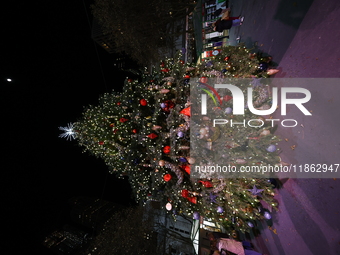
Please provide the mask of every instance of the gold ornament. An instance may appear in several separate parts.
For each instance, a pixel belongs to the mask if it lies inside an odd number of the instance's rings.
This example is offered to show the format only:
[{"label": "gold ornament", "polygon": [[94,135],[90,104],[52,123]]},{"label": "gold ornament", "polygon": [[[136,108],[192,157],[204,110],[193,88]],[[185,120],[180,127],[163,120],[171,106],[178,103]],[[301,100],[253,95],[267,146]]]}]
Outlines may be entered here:
[{"label": "gold ornament", "polygon": [[163,167],[165,165],[165,161],[163,160],[161,160],[158,162],[159,166]]},{"label": "gold ornament", "polygon": [[245,210],[247,212],[252,213],[253,211],[253,207],[250,205],[246,207]]},{"label": "gold ornament", "polygon": [[217,127],[211,127],[211,128],[213,132],[212,136],[211,137],[211,141],[214,142],[220,137],[220,129]]}]

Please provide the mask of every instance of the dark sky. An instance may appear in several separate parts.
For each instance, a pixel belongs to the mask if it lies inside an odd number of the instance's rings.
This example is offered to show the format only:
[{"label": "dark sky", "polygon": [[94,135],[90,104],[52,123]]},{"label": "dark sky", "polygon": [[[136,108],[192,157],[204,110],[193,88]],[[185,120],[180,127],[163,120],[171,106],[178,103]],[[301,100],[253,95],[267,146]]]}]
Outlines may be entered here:
[{"label": "dark sky", "polygon": [[[113,65],[115,56],[109,54],[93,43],[87,13],[91,23],[92,18],[89,8],[91,0],[77,1],[11,1],[1,8],[1,45],[0,64],[2,145],[2,207],[5,214],[4,218],[6,229],[2,231],[8,238],[5,248],[11,248],[6,254],[39,254],[45,254],[40,245],[46,235],[69,221],[68,217],[70,210],[66,201],[73,196],[81,195],[101,197],[119,203],[128,203],[129,191],[127,183],[107,174],[107,168],[100,160],[83,153],[81,148],[74,142],[69,142],[57,137],[60,133],[58,127],[77,120],[81,115],[84,106],[95,104],[100,94],[121,88],[126,74],[116,71]],[[7,83],[6,78],[11,78],[13,82]]]}]

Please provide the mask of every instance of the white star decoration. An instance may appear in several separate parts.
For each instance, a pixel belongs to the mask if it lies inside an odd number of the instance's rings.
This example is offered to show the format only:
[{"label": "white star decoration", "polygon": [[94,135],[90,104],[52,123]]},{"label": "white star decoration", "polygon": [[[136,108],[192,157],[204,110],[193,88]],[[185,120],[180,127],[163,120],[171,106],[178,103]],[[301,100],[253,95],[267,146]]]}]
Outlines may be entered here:
[{"label": "white star decoration", "polygon": [[59,137],[63,138],[67,138],[65,139],[70,140],[75,139],[76,135],[76,133],[73,129],[74,127],[72,123],[70,123],[66,126],[68,127],[59,127],[59,130],[61,130],[65,132],[60,135],[59,136]]}]

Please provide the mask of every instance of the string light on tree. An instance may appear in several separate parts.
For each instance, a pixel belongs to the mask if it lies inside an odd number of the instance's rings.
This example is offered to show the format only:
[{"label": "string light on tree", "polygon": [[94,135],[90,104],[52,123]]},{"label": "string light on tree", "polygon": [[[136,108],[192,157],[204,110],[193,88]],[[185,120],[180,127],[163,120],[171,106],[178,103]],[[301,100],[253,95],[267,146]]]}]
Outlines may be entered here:
[{"label": "string light on tree", "polygon": [[[211,78],[232,77],[248,77],[266,75],[266,70],[259,74],[258,59],[249,57],[249,52],[246,48],[233,46],[224,48],[209,64],[205,62],[195,65],[183,64],[181,53],[176,60],[168,58],[160,62],[160,66],[149,72],[144,72],[140,80],[126,80],[122,92],[105,93],[100,99],[98,106],[90,106],[84,111],[81,120],[59,129],[65,132],[59,136],[69,140],[74,139],[88,152],[104,161],[112,173],[121,178],[128,177],[134,198],[143,204],[150,200],[158,200],[168,212],[184,213],[196,219],[203,217],[220,222],[229,230],[236,229],[244,232],[251,227],[246,223],[264,218],[257,208],[262,200],[275,208],[275,201],[273,197],[273,185],[265,179],[214,179],[202,178],[198,180],[191,177],[190,167],[201,159],[190,154],[191,138],[190,134],[193,130],[207,150],[208,158],[214,150],[223,150],[225,158],[234,164],[255,163],[265,161],[274,164],[276,159],[276,150],[272,152],[265,150],[272,144],[276,144],[276,140],[271,132],[265,132],[265,127],[251,132],[247,129],[231,128],[221,129],[206,125],[195,129],[190,123],[194,113],[189,99],[191,81],[195,81],[208,82]],[[232,115],[232,96],[223,94],[215,102],[211,99],[207,102],[208,107],[213,107],[216,114]],[[218,144],[218,138],[223,135],[228,135],[229,139],[227,144]],[[226,73],[222,72],[227,63],[231,67]],[[254,186],[257,191],[252,193]],[[235,115],[235,121],[239,121]],[[213,158],[208,159],[213,162]]]}]

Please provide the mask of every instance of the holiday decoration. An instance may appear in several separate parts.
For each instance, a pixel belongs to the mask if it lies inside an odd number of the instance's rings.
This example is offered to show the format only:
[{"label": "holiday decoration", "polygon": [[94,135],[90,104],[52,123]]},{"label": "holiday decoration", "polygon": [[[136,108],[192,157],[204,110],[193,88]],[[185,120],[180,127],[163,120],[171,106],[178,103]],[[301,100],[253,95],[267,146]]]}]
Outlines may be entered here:
[{"label": "holiday decoration", "polygon": [[184,171],[190,175],[190,166],[188,165],[183,165],[182,168]]},{"label": "holiday decoration", "polygon": [[279,72],[279,70],[275,69],[269,69],[267,72],[268,75],[273,75]]},{"label": "holiday decoration", "polygon": [[252,228],[254,227],[254,224],[251,222],[247,222],[247,225]]},{"label": "holiday decoration", "polygon": [[183,138],[184,137],[184,133],[181,131],[180,130],[177,134],[177,135],[179,138]]},{"label": "holiday decoration", "polygon": [[152,130],[158,130],[162,128],[162,127],[158,125],[154,125],[152,128]]},{"label": "holiday decoration", "polygon": [[231,107],[227,107],[225,110],[226,115],[227,114],[231,114],[233,110],[232,109]]},{"label": "holiday decoration", "polygon": [[225,95],[223,98],[224,101],[227,102],[233,98],[229,95]]},{"label": "holiday decoration", "polygon": [[252,195],[253,195],[255,196],[260,195],[260,193],[265,189],[256,189],[258,188],[254,185],[252,189],[248,189],[248,191],[250,191]]},{"label": "holiday decoration", "polygon": [[149,133],[151,134],[147,135],[150,139],[154,139],[158,137],[158,135],[154,133]]},{"label": "holiday decoration", "polygon": [[121,118],[118,120],[122,123],[124,123],[128,121],[129,120],[125,118]]},{"label": "holiday decoration", "polygon": [[186,198],[189,197],[189,191],[185,189],[184,190],[183,189],[181,193],[182,197]]},{"label": "holiday decoration", "polygon": [[165,94],[170,92],[170,90],[168,89],[162,89],[161,88],[160,93]]},{"label": "holiday decoration", "polygon": [[267,129],[263,130],[260,134],[260,137],[265,136],[270,134],[270,131]]},{"label": "holiday decoration", "polygon": [[194,164],[195,163],[195,159],[191,157],[187,158],[188,163],[190,164]]},{"label": "holiday decoration", "polygon": [[74,130],[74,125],[71,123],[70,123],[66,126],[68,127],[59,127],[59,130],[61,130],[65,132],[60,135],[59,136],[59,137],[64,138],[68,139],[66,140],[71,140],[76,138],[76,132]]},{"label": "holiday decoration", "polygon": [[269,152],[275,152],[276,150],[276,146],[275,145],[272,145],[268,146],[266,150]]},{"label": "holiday decoration", "polygon": [[208,82],[208,78],[206,77],[201,77],[200,80],[200,82],[205,83],[207,83]]},{"label": "holiday decoration", "polygon": [[187,108],[186,108],[180,111],[180,114],[183,114],[190,117],[191,113],[190,112],[190,107],[189,107]]},{"label": "holiday decoration", "polygon": [[163,160],[161,160],[158,162],[159,166],[164,166],[165,165],[165,161]]},{"label": "holiday decoration", "polygon": [[141,99],[140,101],[140,105],[145,106],[147,106],[148,103],[147,102],[145,99]]},{"label": "holiday decoration", "polygon": [[172,210],[172,206],[171,203],[167,203],[166,206],[165,206],[168,211],[171,211]]},{"label": "holiday decoration", "polygon": [[173,178],[172,177],[170,174],[167,174],[163,176],[164,181],[168,182],[169,181]]},{"label": "holiday decoration", "polygon": [[199,183],[200,183],[207,188],[209,188],[213,187],[212,183],[209,181],[201,181],[200,179]]},{"label": "holiday decoration", "polygon": [[[258,54],[249,56],[250,50],[241,45],[225,47],[217,54],[207,61],[194,65],[181,63],[181,55],[176,59],[166,59],[150,72],[143,72],[140,78],[133,80],[126,80],[121,92],[106,93],[99,99],[99,105],[87,107],[81,119],[65,128],[59,128],[65,132],[61,136],[68,139],[74,138],[85,150],[104,161],[110,172],[120,178],[128,177],[135,200],[142,204],[150,200],[159,201],[169,213],[190,215],[197,219],[204,217],[223,225],[231,237],[233,230],[247,232],[252,227],[247,223],[267,217],[258,209],[262,202],[275,209],[277,205],[273,195],[273,185],[264,178],[231,178],[227,175],[217,178],[208,175],[192,178],[195,164],[210,165],[225,159],[230,166],[269,164],[275,165],[280,163],[277,145],[279,139],[262,119],[264,126],[258,128],[244,127],[240,123],[232,128],[229,124],[213,126],[213,119],[225,119],[232,120],[236,123],[248,122],[252,125],[259,125],[258,118],[246,109],[244,115],[233,114],[233,95],[225,89],[218,89],[209,83],[216,79],[222,82],[224,78],[249,78],[249,83],[242,85],[235,83],[245,93],[249,87],[253,88],[253,97],[254,107],[259,108],[272,105],[268,89],[259,78],[267,77],[271,66],[270,59],[259,58]],[[199,112],[193,107],[194,102],[188,95],[199,102],[202,93],[207,95],[206,109],[210,114],[202,117],[202,123],[196,123],[194,118]],[[259,63],[266,63],[269,67],[261,72],[259,68]],[[191,87],[197,86],[197,90],[191,91]],[[202,151],[202,155],[196,155],[197,151]],[[275,146],[274,150],[268,150],[271,146]]]},{"label": "holiday decoration", "polygon": [[166,145],[168,146],[164,146],[163,148],[163,152],[166,154],[169,154],[171,151],[170,146]]},{"label": "holiday decoration", "polygon": [[184,157],[180,157],[179,160],[180,162],[185,163],[187,162],[187,159]]},{"label": "holiday decoration", "polygon": [[265,211],[264,214],[264,218],[268,219],[268,220],[272,218],[271,214],[267,211]]}]

